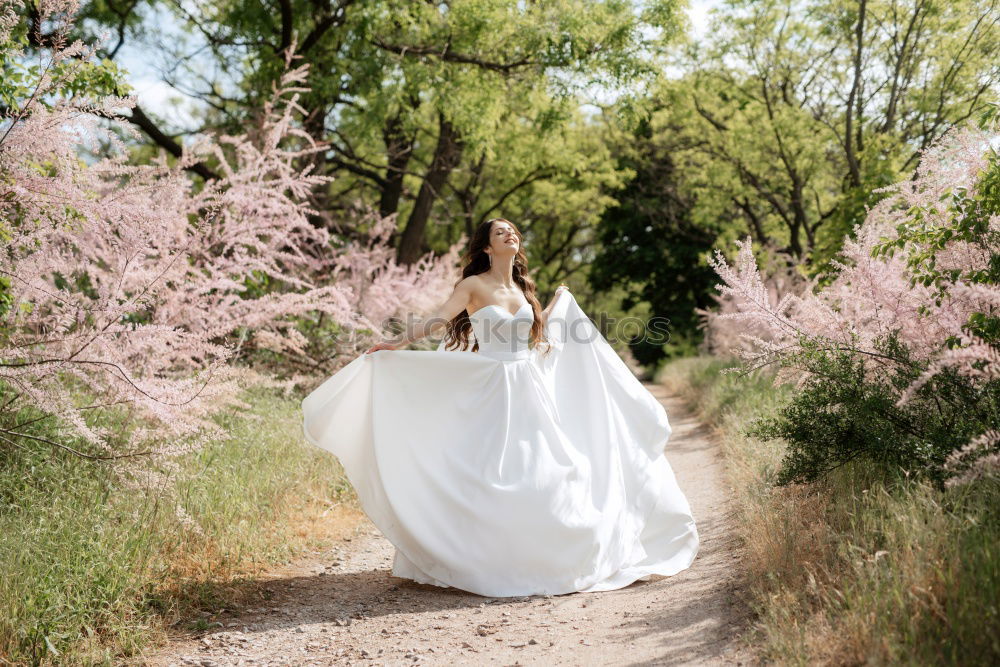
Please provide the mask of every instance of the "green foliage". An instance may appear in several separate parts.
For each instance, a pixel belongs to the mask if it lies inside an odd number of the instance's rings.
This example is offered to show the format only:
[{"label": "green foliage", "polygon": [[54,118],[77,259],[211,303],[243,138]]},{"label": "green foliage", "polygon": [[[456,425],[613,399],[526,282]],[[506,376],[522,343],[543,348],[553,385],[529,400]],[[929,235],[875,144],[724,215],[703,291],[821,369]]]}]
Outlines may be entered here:
[{"label": "green foliage", "polygon": [[649,122],[643,122],[634,134],[627,137],[630,145],[619,148],[626,153],[619,158],[621,166],[636,174],[624,187],[613,193],[619,204],[604,211],[599,227],[600,248],[591,265],[588,278],[591,288],[604,291],[620,285],[624,291],[620,307],[627,312],[641,303],[648,304],[650,318],[668,320],[669,348],[664,336],[640,336],[631,345],[632,352],[641,364],[654,364],[670,353],[691,353],[692,342],[699,339],[697,309],[711,305],[712,270],[704,260],[715,238],[709,231],[692,223],[690,216],[691,203],[678,193],[676,168],[669,153],[662,152],[651,140],[652,132]]},{"label": "green foliage", "polygon": [[[198,529],[198,534],[179,521],[168,498],[142,498],[120,485],[102,464],[82,465],[69,453],[27,439],[16,447],[0,440],[0,561],[5,565],[0,587],[0,661],[15,664],[118,664],[124,657],[140,655],[160,631],[164,619],[196,609],[212,612],[231,604],[225,585],[233,574],[253,564],[286,561],[304,544],[289,520],[303,502],[353,503],[352,492],[336,460],[303,441],[298,397],[281,397],[263,388],[246,394],[251,410],[216,417],[231,436],[184,460],[176,498]],[[29,432],[38,437],[67,440],[47,419],[31,423]],[[13,422],[0,425],[4,429],[40,416],[23,411],[7,413]],[[97,427],[114,428],[118,415],[112,412],[94,418]],[[0,401],[10,400],[10,388],[2,388]]]},{"label": "green foliage", "polygon": [[[427,3],[404,0],[318,4],[310,0],[290,0],[277,12],[273,3],[257,0],[213,0],[182,8],[174,3],[150,1],[152,8],[171,13],[179,30],[162,55],[179,63],[169,78],[197,91],[202,129],[236,132],[255,113],[284,67],[283,50],[295,43],[298,64],[310,65],[308,87],[299,98],[307,117],[302,129],[317,140],[330,142],[331,151],[315,160],[315,171],[336,177],[315,193],[316,222],[351,237],[357,233],[343,213],[361,204],[397,218],[402,231],[412,226],[420,251],[442,251],[483,220],[500,215],[515,221],[525,234],[527,251],[541,291],[549,292],[562,280],[580,286],[582,271],[594,254],[596,223],[624,178],[611,155],[599,120],[587,117],[582,106],[597,92],[601,97],[629,96],[647,88],[660,71],[659,53],[682,27],[679,1],[557,0],[543,3],[485,0]],[[128,39],[153,31],[155,14],[129,10],[119,17],[102,0],[87,11],[96,24],[124,28]],[[436,180],[433,165],[441,164],[444,155],[455,164]],[[430,193],[431,204],[417,207],[420,192]]]},{"label": "green foliage", "polygon": [[25,55],[30,44],[28,18],[23,16],[21,21],[15,26],[0,50],[0,117],[14,115],[20,111],[24,101],[36,94],[36,85],[42,75],[46,74],[56,84],[49,97],[40,98],[39,102],[47,106],[55,99],[71,98],[75,96],[90,99],[112,94],[127,95],[132,90],[125,81],[125,72],[114,62],[107,57],[75,58],[60,61],[50,65],[40,64],[37,58]]},{"label": "green foliage", "polygon": [[823,275],[833,269],[831,262],[842,247],[843,240],[853,234],[854,227],[864,221],[868,211],[886,196],[885,191],[879,191],[898,181],[903,170],[902,164],[906,151],[905,146],[900,146],[896,138],[884,135],[868,138],[858,158],[858,183],[854,185],[849,178],[842,184],[839,199],[832,210],[824,211],[821,215],[830,215],[817,227],[810,259],[814,263],[810,273]]},{"label": "green foliage", "polygon": [[677,147],[673,159],[684,166],[682,188],[693,200],[692,220],[708,229],[724,222],[717,244],[724,247],[749,232],[757,243],[773,245],[806,262],[813,274],[825,273],[844,239],[865,216],[867,208],[886,195],[874,191],[910,175],[921,151],[951,127],[969,120],[989,98],[997,94],[1000,73],[995,66],[995,54],[1000,46],[1000,23],[992,0],[932,1],[905,5],[881,0],[862,3],[827,0],[803,3],[790,0],[732,0],[715,10],[708,35],[679,54],[682,76],[665,79],[655,93],[659,100],[654,118],[657,141]]},{"label": "green foliage", "polygon": [[659,379],[687,400],[717,430],[725,455],[746,576],[744,584],[754,611],[753,628],[748,635],[763,662],[781,664],[825,664],[832,660],[846,664],[966,665],[995,664],[1000,658],[1000,640],[993,630],[1000,622],[1000,483],[995,479],[943,490],[924,480],[900,477],[887,481],[865,460],[855,460],[810,486],[776,486],[776,471],[787,447],[782,440],[761,441],[746,435],[749,423],[771,416],[799,392],[788,385],[773,386],[768,376],[719,373],[727,365],[715,359],[699,358],[670,362],[663,370]]},{"label": "green foliage", "polygon": [[5,276],[0,276],[0,318],[4,318],[13,306],[13,299],[10,290],[11,285],[10,278]]},{"label": "green foliage", "polygon": [[904,471],[942,482],[945,457],[1000,421],[1000,381],[979,385],[949,369],[939,373],[900,405],[900,398],[925,369],[911,360],[906,349],[891,336],[876,344],[877,356],[859,355],[855,349],[832,349],[813,342],[804,343],[804,351],[789,362],[796,368],[805,371],[809,376],[777,414],[763,418],[748,431],[748,435],[766,440],[780,439],[788,445],[777,481],[783,484],[815,481],[851,461],[859,461],[891,477]]}]

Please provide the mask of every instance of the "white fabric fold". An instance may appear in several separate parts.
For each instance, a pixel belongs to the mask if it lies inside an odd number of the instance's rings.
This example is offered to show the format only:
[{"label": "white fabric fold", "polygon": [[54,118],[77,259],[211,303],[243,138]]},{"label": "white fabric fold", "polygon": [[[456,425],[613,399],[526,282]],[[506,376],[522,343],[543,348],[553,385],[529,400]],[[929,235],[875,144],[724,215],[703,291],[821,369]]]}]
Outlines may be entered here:
[{"label": "white fabric fold", "polygon": [[614,590],[651,574],[672,575],[690,566],[698,550],[698,533],[687,501],[679,488],[663,451],[672,430],[662,405],[641,385],[568,292],[558,298],[545,329],[553,348],[546,354],[527,345],[533,314],[527,303],[514,315],[497,305],[482,309],[470,316],[480,351],[384,351],[360,355],[310,393],[302,402],[304,434],[309,442],[338,456],[370,519],[397,549],[392,574],[430,584],[455,587],[490,597]]}]

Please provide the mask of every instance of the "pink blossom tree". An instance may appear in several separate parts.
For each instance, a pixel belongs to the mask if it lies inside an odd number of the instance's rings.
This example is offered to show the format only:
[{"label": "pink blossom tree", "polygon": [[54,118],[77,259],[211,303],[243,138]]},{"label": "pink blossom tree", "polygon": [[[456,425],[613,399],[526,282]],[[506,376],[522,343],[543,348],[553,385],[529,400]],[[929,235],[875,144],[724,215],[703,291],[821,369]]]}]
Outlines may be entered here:
[{"label": "pink blossom tree", "polygon": [[[955,474],[951,482],[966,481],[997,470],[997,431],[1000,367],[1000,159],[992,146],[997,139],[993,115],[986,115],[982,126],[957,128],[924,153],[914,178],[888,188],[889,195],[871,210],[853,238],[847,239],[831,280],[822,286],[816,283],[774,301],[756,263],[749,239],[739,243],[734,265],[719,252],[712,263],[723,282],[718,288],[729,309],[715,317],[711,325],[723,329],[733,321],[752,333],[742,336],[741,354],[748,370],[775,364],[799,379],[803,394],[795,410],[824,391],[829,403],[812,407],[830,413],[828,424],[844,425],[845,401],[854,400],[883,405],[879,410],[924,465]],[[847,366],[833,362],[835,357],[864,371],[860,376],[841,376],[841,392],[830,379]],[[791,422],[771,427],[768,433],[786,436],[793,431]],[[822,463],[832,465],[850,454],[845,451]],[[852,381],[857,399],[846,399]],[[954,439],[971,435],[964,446]]]},{"label": "pink blossom tree", "polygon": [[[379,336],[384,317],[429,307],[452,281],[454,253],[400,268],[380,244],[391,221],[376,221],[367,244],[341,244],[326,230],[310,224],[309,194],[327,181],[310,173],[311,155],[325,149],[300,130],[298,98],[307,68],[289,66],[248,134],[203,138],[173,163],[163,158],[149,165],[132,164],[113,117],[133,99],[114,97],[84,99],[62,95],[67,83],[90,67],[94,48],[66,41],[76,7],[75,0],[48,0],[39,5],[42,21],[51,27],[51,48],[41,54],[34,79],[4,92],[16,100],[0,124],[0,232],[5,237],[0,270],[0,442],[15,448],[43,444],[105,462],[141,488],[164,487],[179,457],[224,434],[209,417],[227,406],[243,406],[239,392],[252,383],[279,383],[270,376],[235,361],[256,346],[308,358],[302,323],[324,317],[343,331],[364,331],[369,338]],[[12,36],[17,26],[17,1],[0,0],[0,60],[14,64],[25,59]],[[194,161],[212,159],[221,177],[197,190],[183,169]],[[91,417],[111,411],[128,420],[129,428],[120,432]],[[65,438],[44,437],[32,428],[49,419],[61,425]],[[314,373],[334,368],[339,360],[305,365]],[[300,363],[291,381],[304,381]],[[101,157],[83,160],[81,150]]]}]

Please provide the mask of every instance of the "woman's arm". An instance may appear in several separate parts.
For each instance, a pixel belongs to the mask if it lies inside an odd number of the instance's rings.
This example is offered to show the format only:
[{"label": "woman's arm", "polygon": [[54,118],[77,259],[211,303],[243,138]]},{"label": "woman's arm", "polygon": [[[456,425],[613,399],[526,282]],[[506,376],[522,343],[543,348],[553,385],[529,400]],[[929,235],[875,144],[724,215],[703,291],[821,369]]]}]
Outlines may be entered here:
[{"label": "woman's arm", "polygon": [[468,306],[472,293],[475,276],[471,276],[464,279],[457,284],[452,294],[430,317],[408,323],[406,331],[392,339],[375,344],[367,352],[369,353],[384,349],[393,350],[402,348],[428,335],[438,328],[444,326]]}]

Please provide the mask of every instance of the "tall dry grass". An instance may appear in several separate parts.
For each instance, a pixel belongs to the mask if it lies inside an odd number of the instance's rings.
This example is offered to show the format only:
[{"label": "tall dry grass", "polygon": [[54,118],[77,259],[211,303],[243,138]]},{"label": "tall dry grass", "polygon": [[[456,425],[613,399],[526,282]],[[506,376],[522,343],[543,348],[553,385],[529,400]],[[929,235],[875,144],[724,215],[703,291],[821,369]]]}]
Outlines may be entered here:
[{"label": "tall dry grass", "polygon": [[747,584],[756,614],[755,632],[750,634],[768,660],[790,665],[929,664],[966,665],[1000,663],[1000,484],[995,480],[944,490],[897,472],[845,465],[818,484],[778,487],[774,482],[783,453],[782,443],[758,441],[743,434],[750,421],[777,408],[793,389],[773,386],[770,379],[761,375],[745,377],[719,373],[727,363],[702,357],[671,363],[658,374],[658,380],[687,398],[706,420],[718,428],[738,506],[740,534],[747,550]]}]

